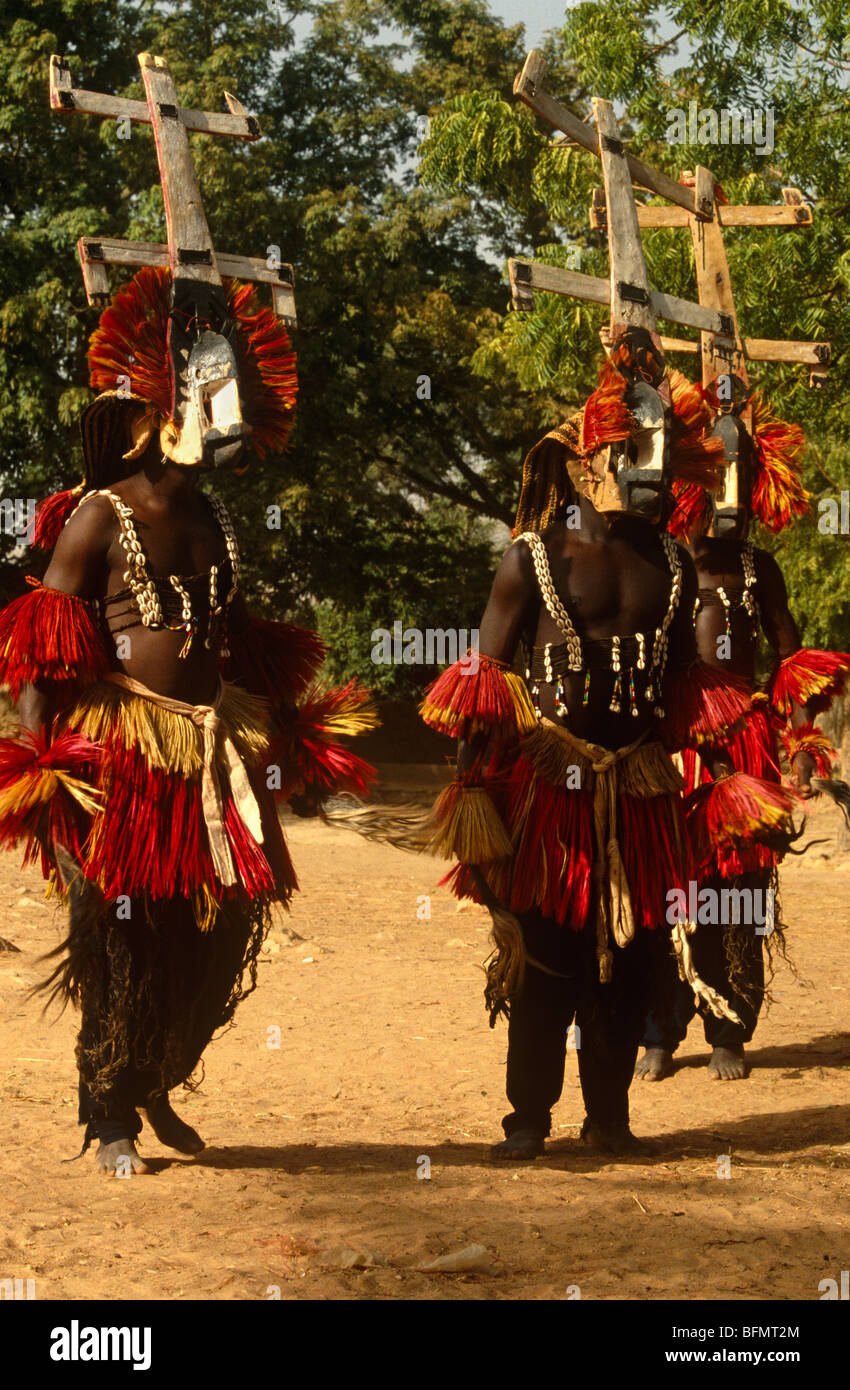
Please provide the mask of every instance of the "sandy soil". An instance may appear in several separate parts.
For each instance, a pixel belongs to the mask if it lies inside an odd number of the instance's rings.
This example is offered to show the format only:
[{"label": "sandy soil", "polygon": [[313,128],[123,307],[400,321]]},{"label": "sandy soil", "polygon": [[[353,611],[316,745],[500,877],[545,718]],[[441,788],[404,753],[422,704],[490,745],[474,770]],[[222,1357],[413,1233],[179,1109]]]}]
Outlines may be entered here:
[{"label": "sandy soil", "polygon": [[[209,1048],[202,1090],[173,1101],[209,1144],[195,1161],[170,1154],[146,1131],[142,1140],[155,1172],[129,1181],[99,1178],[89,1156],[63,1165],[77,1150],[72,1016],[48,1023],[24,996],[62,925],[58,910],[43,901],[40,876],[0,855],[0,933],[20,949],[0,956],[0,1093],[3,1101],[1,1278],[35,1278],[37,1298],[254,1299],[420,1299],[565,1298],[577,1285],[583,1299],[818,1299],[818,1283],[850,1265],[850,859],[804,860],[784,872],[783,908],[800,977],[780,965],[775,1002],[753,1041],[751,1078],[741,1083],[710,1083],[699,1021],[693,1023],[676,1075],[661,1086],[633,1086],[633,1129],[663,1141],[657,1158],[623,1163],[590,1156],[576,1145],[582,1107],[573,1052],[548,1157],[526,1166],[496,1167],[486,1157],[504,1111],[505,1028],[488,1031],[481,995],[488,920],[478,908],[459,909],[437,882],[439,866],[312,823],[286,823],[304,889],[291,913],[278,921],[262,963],[259,990],[241,1007],[235,1026]],[[423,1273],[416,1266],[473,1244],[486,1246],[491,1270],[475,1274]],[[374,1261],[371,1268],[345,1268],[348,1251]],[[731,1179],[718,1178],[718,1157],[730,1153]]]}]

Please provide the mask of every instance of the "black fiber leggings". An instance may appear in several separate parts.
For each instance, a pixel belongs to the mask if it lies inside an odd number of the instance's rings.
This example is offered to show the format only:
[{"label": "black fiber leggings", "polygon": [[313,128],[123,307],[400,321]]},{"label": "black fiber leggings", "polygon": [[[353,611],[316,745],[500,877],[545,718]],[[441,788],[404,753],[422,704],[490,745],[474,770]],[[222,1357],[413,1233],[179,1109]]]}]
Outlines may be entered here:
[{"label": "black fiber leggings", "polygon": [[[508,1038],[507,1097],[514,1110],[502,1120],[506,1136],[525,1128],[547,1136],[551,1130],[551,1111],[562,1092],[568,1031],[573,1021],[582,1092],[588,1120],[613,1135],[627,1131],[629,1120],[628,1092],[655,977],[662,972],[664,957],[670,950],[667,931],[637,931],[635,939],[625,948],[614,947],[613,976],[609,984],[599,983],[594,927],[577,932],[532,912],[520,916],[528,956],[523,989],[511,999]],[[556,976],[536,967],[532,961],[557,972]]]}]

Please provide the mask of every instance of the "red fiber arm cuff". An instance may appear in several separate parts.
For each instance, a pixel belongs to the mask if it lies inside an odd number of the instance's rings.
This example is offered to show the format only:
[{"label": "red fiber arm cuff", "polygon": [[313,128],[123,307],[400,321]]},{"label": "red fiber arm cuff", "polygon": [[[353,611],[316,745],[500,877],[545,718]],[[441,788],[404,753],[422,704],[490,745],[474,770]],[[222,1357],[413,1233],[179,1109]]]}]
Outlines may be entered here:
[{"label": "red fiber arm cuff", "polygon": [[447,668],[426,690],[419,712],[426,724],[453,737],[468,739],[474,734],[482,731],[497,739],[512,738],[529,732],[536,727],[536,716],[524,682],[503,663],[487,656],[472,653]]},{"label": "red fiber arm cuff", "polygon": [[823,731],[814,727],[812,723],[795,728],[788,726],[780,731],[780,737],[790,764],[798,753],[805,753],[812,757],[815,763],[817,777],[830,778],[838,755],[830,741]]},{"label": "red fiber arm cuff", "polygon": [[789,718],[794,704],[805,706],[815,715],[828,709],[834,698],[843,692],[850,672],[850,653],[822,651],[815,649],[802,648],[781,662],[773,678],[770,690],[772,704],[782,717]]},{"label": "red fiber arm cuff", "polygon": [[229,639],[231,655],[222,662],[222,674],[227,681],[239,681],[250,693],[266,697],[275,709],[282,704],[291,706],[295,704],[322,665],[326,648],[316,633],[284,622],[252,618],[243,629]]},{"label": "red fiber arm cuff", "polygon": [[88,816],[99,808],[99,791],[79,775],[93,776],[100,758],[100,748],[78,734],[66,731],[51,741],[43,726],[37,732],[23,731],[18,738],[0,738],[0,845],[7,848],[24,841],[26,862],[32,862],[41,850],[45,877],[50,869],[45,853],[46,845],[57,841],[73,852],[85,836]]},{"label": "red fiber arm cuff", "polygon": [[697,861],[702,863],[713,854],[734,849],[749,843],[762,843],[773,834],[792,829],[791,812],[799,802],[797,797],[784,786],[742,773],[734,773],[718,781],[698,788],[686,798],[686,818]]},{"label": "red fiber arm cuff", "polygon": [[747,681],[730,673],[720,671],[698,660],[686,671],[671,671],[665,677],[663,695],[666,714],[663,726],[665,741],[671,748],[696,747],[721,742],[733,728],[742,726],[752,707],[752,691]]},{"label": "red fiber arm cuff", "polygon": [[18,699],[23,685],[44,682],[64,682],[85,685],[102,678],[109,671],[109,662],[103,638],[93,619],[88,603],[79,597],[39,585],[30,592],[15,600],[0,612],[0,683],[8,684],[14,700]]}]

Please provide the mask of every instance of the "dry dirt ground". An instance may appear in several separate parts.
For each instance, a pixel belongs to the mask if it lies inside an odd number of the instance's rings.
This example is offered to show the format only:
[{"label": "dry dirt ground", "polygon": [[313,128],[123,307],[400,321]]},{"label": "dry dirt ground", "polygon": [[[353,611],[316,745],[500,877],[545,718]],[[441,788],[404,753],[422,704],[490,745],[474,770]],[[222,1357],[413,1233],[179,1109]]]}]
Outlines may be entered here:
[{"label": "dry dirt ground", "polygon": [[[504,1110],[505,1028],[489,1031],[480,994],[489,921],[477,907],[460,910],[437,882],[439,866],[320,825],[289,820],[287,826],[303,889],[291,913],[276,922],[255,992],[240,1009],[235,1026],[210,1047],[201,1091],[172,1099],[209,1145],[195,1161],[174,1155],[143,1134],[153,1175],[126,1180],[97,1177],[90,1154],[68,1165],[80,1142],[75,1122],[74,1018],[46,1022],[25,994],[62,925],[58,910],[43,901],[39,875],[0,855],[0,932],[20,949],[0,956],[2,1114],[0,1278],[35,1278],[38,1299],[548,1299],[580,1296],[584,1299],[817,1299],[819,1281],[850,1267],[850,858],[805,859],[784,872],[783,907],[799,978],[780,965],[773,1006],[756,1035],[747,1082],[710,1083],[699,1022],[692,1024],[676,1075],[661,1086],[633,1086],[633,1128],[662,1142],[656,1159],[618,1162],[589,1155],[576,1144],[582,1111],[574,1052],[547,1157],[525,1166],[493,1166],[487,1158]],[[476,1274],[423,1273],[416,1266],[474,1244],[485,1246],[491,1268]],[[345,1268],[349,1251],[375,1261],[370,1268]],[[731,1153],[731,1178],[719,1178],[718,1158]]]}]

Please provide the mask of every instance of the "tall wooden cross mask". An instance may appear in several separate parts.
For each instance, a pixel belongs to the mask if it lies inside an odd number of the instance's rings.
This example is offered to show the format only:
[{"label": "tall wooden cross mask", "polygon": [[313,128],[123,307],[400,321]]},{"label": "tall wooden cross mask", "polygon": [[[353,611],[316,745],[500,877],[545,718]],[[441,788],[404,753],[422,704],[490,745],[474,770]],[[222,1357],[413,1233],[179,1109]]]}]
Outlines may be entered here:
[{"label": "tall wooden cross mask", "polygon": [[[657,335],[657,318],[700,330],[700,341],[657,337],[663,351],[701,352],[704,385],[724,374],[736,376],[747,386],[746,361],[802,362],[810,365],[810,385],[821,386],[830,362],[830,344],[821,342],[789,342],[740,338],[722,231],[723,226],[811,225],[812,213],[797,189],[783,189],[783,206],[733,206],[716,202],[714,175],[699,165],[686,184],[675,181],[625,152],[611,102],[593,98],[596,132],[550,96],[544,89],[545,61],[540,53],[532,50],[514,84],[515,95],[579,146],[601,159],[605,189],[594,191],[590,225],[608,230],[610,281],[517,258],[508,262],[514,305],[518,310],[533,310],[535,288],[610,306],[610,336],[631,325],[640,326]],[[641,227],[690,227],[695,253],[699,303],[689,302],[650,288],[641,240]],[[637,206],[633,183],[672,202],[673,207]],[[741,418],[750,426],[746,409]]]},{"label": "tall wooden cross mask", "polygon": [[253,141],[261,137],[260,125],[229,92],[224,94],[230,114],[195,111],[180,107],[168,64],[163,58],[142,52],[138,57],[147,100],[137,101],[74,88],[66,61],[55,55],[50,58],[50,108],[63,114],[78,112],[150,125],[153,129],[164,200],[168,240],[166,245],[104,238],[80,238],[77,246],[89,305],[107,306],[111,299],[106,265],[170,267],[173,277],[219,287],[223,277],[270,285],[275,313],[289,329],[296,326],[293,267],[289,264],[220,253],[213,248],[188,139],[189,130]]}]

